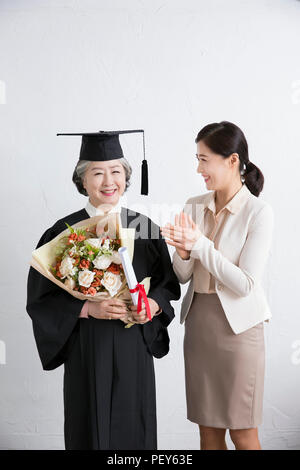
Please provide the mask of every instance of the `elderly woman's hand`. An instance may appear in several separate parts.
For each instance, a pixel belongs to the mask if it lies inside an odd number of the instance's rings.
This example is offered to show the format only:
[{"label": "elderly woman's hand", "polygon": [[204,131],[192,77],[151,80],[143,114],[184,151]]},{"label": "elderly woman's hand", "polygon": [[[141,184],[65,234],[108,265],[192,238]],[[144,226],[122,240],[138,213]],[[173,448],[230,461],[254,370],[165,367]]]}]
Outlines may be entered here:
[{"label": "elderly woman's hand", "polygon": [[175,247],[176,247],[176,250],[182,259],[188,259],[190,255],[190,252],[193,246],[202,234],[202,233],[198,226],[192,219],[190,215],[185,213],[182,211],[180,214],[175,216],[175,226],[169,223],[162,227],[160,229],[163,236],[166,237],[166,243]]},{"label": "elderly woman's hand", "polygon": [[125,303],[118,299],[111,298],[111,299],[104,300],[99,302],[95,302],[89,301],[88,304],[88,315],[93,317],[97,319],[105,319],[122,320],[122,321],[126,320],[128,315],[128,311]]},{"label": "elderly woman's hand", "polygon": [[[147,314],[144,302],[142,299],[142,308],[140,312],[141,313],[137,313],[137,306],[133,305],[130,306],[131,313],[128,318],[130,321],[130,317],[134,322],[142,324],[146,323],[151,320],[147,317]],[[151,314],[151,318],[153,318],[160,308],[156,301],[154,299],[148,298],[149,305]]]}]

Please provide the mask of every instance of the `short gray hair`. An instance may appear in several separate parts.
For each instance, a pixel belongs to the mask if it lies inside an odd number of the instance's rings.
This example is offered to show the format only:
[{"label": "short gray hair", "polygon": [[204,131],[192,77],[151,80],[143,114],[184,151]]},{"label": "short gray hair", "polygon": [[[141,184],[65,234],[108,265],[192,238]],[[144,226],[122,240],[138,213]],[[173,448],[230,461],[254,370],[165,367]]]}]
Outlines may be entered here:
[{"label": "short gray hair", "polygon": [[[76,165],[73,173],[72,180],[76,186],[79,193],[88,196],[87,192],[83,185],[84,176],[87,169],[91,161],[85,160],[79,160]],[[130,185],[130,180],[132,172],[132,169],[128,161],[124,157],[119,159],[118,159],[122,165],[125,171],[125,175],[126,181],[125,192]]]}]

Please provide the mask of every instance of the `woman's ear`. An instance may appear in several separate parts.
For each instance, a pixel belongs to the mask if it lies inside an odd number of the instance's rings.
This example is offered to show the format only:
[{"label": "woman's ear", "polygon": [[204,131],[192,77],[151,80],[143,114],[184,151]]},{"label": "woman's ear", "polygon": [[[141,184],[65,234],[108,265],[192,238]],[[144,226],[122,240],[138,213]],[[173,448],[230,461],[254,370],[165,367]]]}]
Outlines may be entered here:
[{"label": "woman's ear", "polygon": [[238,160],[239,162],[239,154],[237,153],[232,153],[231,156],[231,160],[234,165]]},{"label": "woman's ear", "polygon": [[239,166],[239,155],[236,153],[232,153],[228,159],[228,161],[230,168],[234,168],[235,166]]}]

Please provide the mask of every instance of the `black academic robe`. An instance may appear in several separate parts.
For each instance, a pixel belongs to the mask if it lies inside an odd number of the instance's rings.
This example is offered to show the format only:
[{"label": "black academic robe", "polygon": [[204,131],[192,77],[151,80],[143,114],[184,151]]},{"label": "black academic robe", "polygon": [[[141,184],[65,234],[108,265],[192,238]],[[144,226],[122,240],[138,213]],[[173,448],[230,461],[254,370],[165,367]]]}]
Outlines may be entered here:
[{"label": "black academic robe", "polygon": [[[84,302],[72,296],[30,267],[27,286],[27,311],[32,320],[34,335],[42,365],[44,370],[52,370],[64,364],[64,432],[66,449],[157,449],[155,377],[153,359],[165,356],[169,350],[169,338],[167,328],[174,316],[174,310],[169,301],[180,299],[180,287],[173,269],[165,240],[161,236],[158,226],[145,216],[122,207],[121,212],[121,220],[123,228],[135,228],[134,256],[132,261],[138,282],[151,275],[151,280],[148,297],[154,298],[163,311],[144,325],[137,324],[127,329],[122,321],[110,320],[78,318]],[[66,228],[65,222],[71,225],[90,217],[86,210],[82,209],[61,219],[45,232],[38,243],[37,248],[50,241]]]}]

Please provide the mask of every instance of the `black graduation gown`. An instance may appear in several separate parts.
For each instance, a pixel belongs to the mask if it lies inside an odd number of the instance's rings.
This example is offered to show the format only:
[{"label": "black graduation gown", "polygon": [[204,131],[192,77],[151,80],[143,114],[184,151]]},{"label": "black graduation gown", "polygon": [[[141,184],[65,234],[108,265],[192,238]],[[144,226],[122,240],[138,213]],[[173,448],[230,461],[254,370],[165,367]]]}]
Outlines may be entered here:
[{"label": "black graduation gown", "polygon": [[[151,275],[151,283],[148,297],[155,299],[163,311],[144,325],[135,325],[128,329],[124,328],[124,322],[117,320],[87,319],[78,317],[82,308],[84,301],[75,298],[30,267],[27,286],[27,311],[32,320],[34,334],[40,358],[44,370],[52,370],[64,364],[64,432],[66,449],[157,449],[156,402],[154,366],[153,357],[160,358],[169,352],[169,339],[167,327],[174,316],[174,311],[169,301],[180,299],[180,287],[173,269],[165,240],[161,236],[158,226],[145,216],[122,207],[121,218],[123,228],[136,228],[134,247],[133,265],[138,282]],[[82,209],[61,219],[45,232],[38,243],[37,248],[48,242],[66,228],[65,222],[71,225],[90,217],[86,210]]]}]

